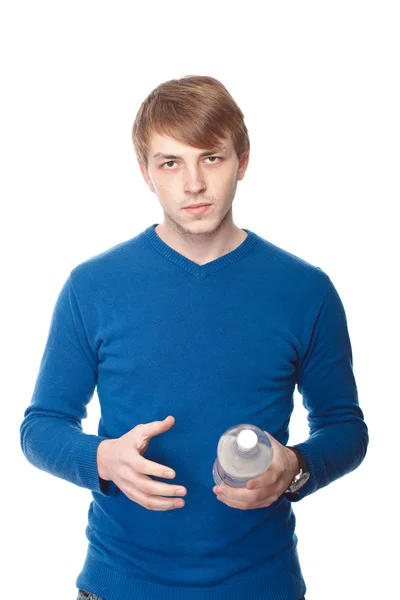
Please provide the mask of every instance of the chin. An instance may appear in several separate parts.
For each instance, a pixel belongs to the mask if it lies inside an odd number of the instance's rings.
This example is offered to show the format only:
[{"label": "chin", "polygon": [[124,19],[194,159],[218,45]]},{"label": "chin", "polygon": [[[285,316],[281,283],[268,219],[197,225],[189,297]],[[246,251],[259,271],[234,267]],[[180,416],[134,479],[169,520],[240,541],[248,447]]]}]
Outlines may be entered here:
[{"label": "chin", "polygon": [[215,220],[211,219],[200,218],[194,219],[190,222],[185,222],[181,224],[182,228],[192,233],[208,233],[214,231],[217,227]]}]

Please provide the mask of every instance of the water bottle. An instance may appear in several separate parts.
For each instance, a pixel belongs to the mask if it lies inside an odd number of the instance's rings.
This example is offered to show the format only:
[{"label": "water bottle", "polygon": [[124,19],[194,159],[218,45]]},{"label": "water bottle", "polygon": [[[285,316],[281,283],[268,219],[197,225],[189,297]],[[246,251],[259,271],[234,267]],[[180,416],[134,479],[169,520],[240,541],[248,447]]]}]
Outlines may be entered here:
[{"label": "water bottle", "polygon": [[258,477],[267,470],[271,463],[273,458],[273,450],[271,442],[265,432],[256,426],[249,424],[240,424],[230,428],[223,433],[219,440],[217,450],[217,457],[214,463],[213,470],[213,477],[216,485],[224,484],[231,487],[238,488],[245,488],[248,480]]}]

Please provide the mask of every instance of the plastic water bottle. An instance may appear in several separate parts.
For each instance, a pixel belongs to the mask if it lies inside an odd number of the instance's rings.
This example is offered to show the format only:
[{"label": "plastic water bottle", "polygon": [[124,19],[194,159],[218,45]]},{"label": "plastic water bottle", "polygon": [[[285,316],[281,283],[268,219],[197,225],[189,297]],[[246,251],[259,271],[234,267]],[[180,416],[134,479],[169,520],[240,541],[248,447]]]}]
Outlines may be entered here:
[{"label": "plastic water bottle", "polygon": [[248,480],[258,477],[267,470],[271,463],[273,458],[273,449],[270,441],[265,432],[256,426],[249,424],[241,424],[230,428],[223,433],[219,440],[217,450],[217,457],[214,463],[213,470],[213,477],[216,485],[223,484],[236,488],[245,488]]}]

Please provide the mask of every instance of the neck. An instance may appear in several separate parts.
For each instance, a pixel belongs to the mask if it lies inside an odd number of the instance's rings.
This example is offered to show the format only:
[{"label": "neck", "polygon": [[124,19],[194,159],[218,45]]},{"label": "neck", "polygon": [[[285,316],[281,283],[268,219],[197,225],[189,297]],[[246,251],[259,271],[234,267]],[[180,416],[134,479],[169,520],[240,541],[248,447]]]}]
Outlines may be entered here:
[{"label": "neck", "polygon": [[177,225],[176,222],[172,221],[165,216],[164,222],[156,226],[155,230],[159,237],[169,246],[190,260],[200,265],[210,262],[234,250],[237,246],[241,244],[248,234],[232,222],[221,223],[219,227],[213,230],[199,233],[194,233]]}]

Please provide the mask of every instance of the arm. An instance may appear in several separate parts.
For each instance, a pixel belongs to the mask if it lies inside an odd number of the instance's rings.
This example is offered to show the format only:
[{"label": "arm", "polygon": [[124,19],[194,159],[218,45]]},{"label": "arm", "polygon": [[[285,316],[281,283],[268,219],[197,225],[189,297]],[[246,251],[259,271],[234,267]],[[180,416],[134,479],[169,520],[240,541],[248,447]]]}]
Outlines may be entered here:
[{"label": "arm", "polygon": [[112,495],[117,489],[113,482],[101,480],[98,470],[97,455],[99,444],[107,438],[87,434],[82,431],[81,420],[87,416],[86,406],[92,398],[97,381],[97,364],[96,357],[88,341],[72,283],[72,277],[70,273],[59,294],[54,308],[47,339],[30,405],[25,411],[20,430],[20,440],[22,451],[29,462],[38,468],[80,486],[105,495]]},{"label": "arm", "polygon": [[310,436],[305,442],[295,445],[303,454],[309,466],[310,478],[297,494],[287,495],[288,500],[297,501],[321,488],[357,468],[364,459],[369,441],[368,430],[358,402],[358,393],[353,371],[352,351],[343,304],[331,280],[328,277],[328,288],[314,321],[306,350],[298,366],[297,375],[297,385],[308,413]]}]

